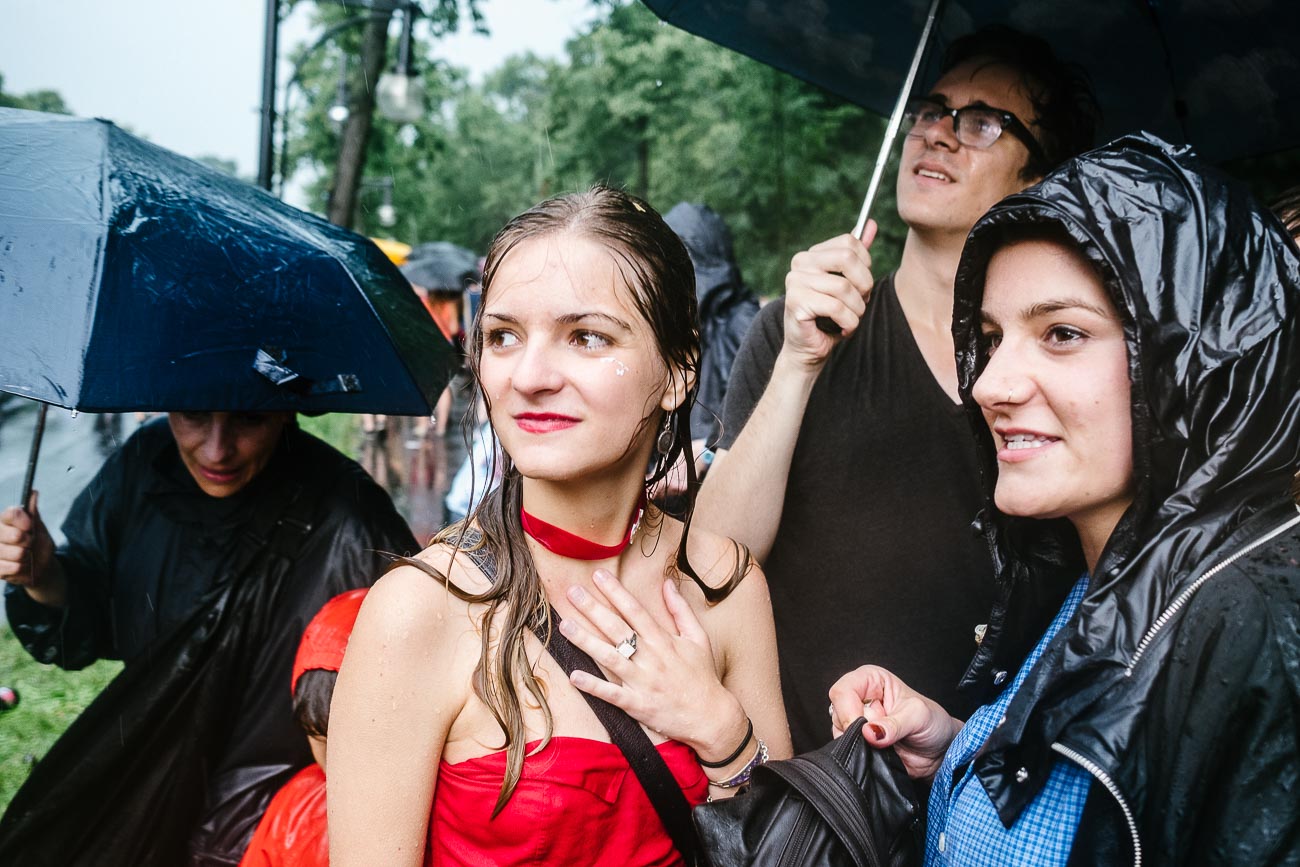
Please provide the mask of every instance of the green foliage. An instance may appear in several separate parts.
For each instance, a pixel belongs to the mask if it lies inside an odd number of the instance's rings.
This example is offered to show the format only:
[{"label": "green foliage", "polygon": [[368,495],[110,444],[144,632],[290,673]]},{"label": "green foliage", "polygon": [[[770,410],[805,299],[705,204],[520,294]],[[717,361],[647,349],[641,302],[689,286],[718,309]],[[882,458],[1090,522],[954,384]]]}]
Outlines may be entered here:
[{"label": "green foliage", "polygon": [[4,93],[4,77],[0,74],[0,107],[25,109],[30,110],[66,114],[72,113],[60,94],[52,90],[39,90],[20,95]]},{"label": "green foliage", "polygon": [[29,773],[31,762],[44,755],[58,737],[122,668],[121,662],[101,661],[81,671],[69,672],[35,662],[19,644],[7,624],[0,624],[0,684],[17,689],[21,700],[16,709],[0,714],[0,814],[4,810]]},{"label": "green foliage", "polygon": [[201,155],[196,157],[196,161],[208,167],[224,173],[233,177],[238,177],[238,168],[235,160],[212,155]]},{"label": "green foliage", "polygon": [[[640,4],[609,3],[603,18],[568,43],[566,58],[556,63],[528,55],[507,58],[482,83],[470,83],[463,72],[436,61],[436,25],[417,30],[414,52],[434,109],[427,118],[402,130],[376,116],[371,136],[357,221],[359,231],[408,241],[449,240],[483,252],[494,233],[512,216],[552,193],[582,189],[598,181],[628,187],[665,212],[680,200],[703,201],[722,213],[734,230],[738,257],[748,282],[763,295],[779,295],[790,256],[799,249],[848,230],[855,221],[885,121],[788,76],[662,23]],[[311,167],[318,178],[312,199],[323,203],[337,155],[338,135],[325,114],[337,95],[340,57],[359,52],[359,28],[353,27],[319,50],[298,54],[300,89],[290,134],[290,167]],[[881,274],[895,265],[904,231],[894,215],[892,180],[886,180],[874,211],[887,217],[874,252]],[[384,193],[376,181],[390,178],[398,225],[380,227],[376,214]],[[320,6],[320,24],[326,28],[346,17],[336,7]]]},{"label": "green foliage", "polygon": [[300,428],[326,442],[350,458],[357,459],[360,436],[360,417],[354,414],[332,413],[319,416],[299,416]]}]

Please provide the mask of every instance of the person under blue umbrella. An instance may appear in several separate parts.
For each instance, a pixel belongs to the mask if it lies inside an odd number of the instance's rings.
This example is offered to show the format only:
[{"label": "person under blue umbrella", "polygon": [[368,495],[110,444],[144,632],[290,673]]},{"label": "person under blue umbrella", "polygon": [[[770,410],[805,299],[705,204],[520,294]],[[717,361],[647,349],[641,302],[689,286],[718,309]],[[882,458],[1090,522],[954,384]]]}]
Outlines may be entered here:
[{"label": "person under blue umbrella", "polygon": [[[236,863],[269,800],[286,779],[311,761],[284,689],[304,625],[325,601],[345,590],[370,584],[384,568],[383,552],[408,553],[419,547],[386,493],[355,463],[299,428],[292,412],[173,412],[142,427],[106,463],[78,497],[63,525],[66,543],[56,547],[41,518],[35,492],[26,509],[13,506],[0,513],[0,568],[9,622],[22,645],[38,661],[76,671],[99,659],[124,659],[126,668],[41,761],[0,822],[0,860],[13,864],[39,854],[45,863],[230,864]],[[163,808],[170,820],[162,828],[150,817]]]}]

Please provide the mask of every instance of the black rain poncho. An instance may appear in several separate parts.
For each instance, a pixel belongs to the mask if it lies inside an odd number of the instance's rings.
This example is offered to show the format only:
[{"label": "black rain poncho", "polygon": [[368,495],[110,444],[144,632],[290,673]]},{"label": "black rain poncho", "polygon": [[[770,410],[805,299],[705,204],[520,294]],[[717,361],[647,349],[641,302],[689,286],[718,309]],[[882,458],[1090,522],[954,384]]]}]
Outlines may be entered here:
[{"label": "black rain poncho", "polygon": [[713,447],[720,433],[721,417],[731,370],[741,344],[760,307],[756,297],[744,284],[735,258],[731,234],[721,216],[705,205],[683,202],[673,207],[664,218],[686,247],[695,271],[702,354],[697,374],[699,390],[691,415],[691,437]]},{"label": "black rain poncho", "polygon": [[69,605],[61,611],[40,607],[15,587],[6,596],[9,619],[19,640],[37,659],[79,669],[98,658],[126,658],[126,667],[41,759],[0,820],[0,865],[110,865],[236,864],[267,803],[285,780],[312,760],[305,736],[293,720],[290,696],[291,667],[304,626],[325,601],[348,589],[372,583],[387,562],[380,551],[412,552],[416,543],[388,497],[358,465],[296,427],[289,428],[270,462],[245,489],[225,500],[204,495],[185,469],[166,421],[147,424],[114,454],[79,497],[63,526],[68,542],[58,553],[69,580]]},{"label": "black rain poncho", "polygon": [[1197,161],[1189,151],[1144,136],[1125,138],[1068,163],[1036,186],[1005,199],[975,225],[957,274],[954,327],[962,395],[982,450],[988,505],[984,525],[1006,593],[963,684],[988,700],[1004,672],[1014,672],[1084,567],[1072,527],[997,514],[991,496],[997,473],[994,446],[971,392],[982,366],[979,312],[987,261],[1017,224],[1050,223],[1062,228],[1095,264],[1122,319],[1129,353],[1136,497],[1102,554],[1078,613],[1051,643],[975,761],[976,772],[1004,822],[1011,824],[1047,778],[1051,762],[1064,758],[1080,765],[1095,777],[1072,855],[1072,863],[1300,864],[1300,512],[1288,491],[1300,458],[1300,257],[1282,226],[1238,185]]}]

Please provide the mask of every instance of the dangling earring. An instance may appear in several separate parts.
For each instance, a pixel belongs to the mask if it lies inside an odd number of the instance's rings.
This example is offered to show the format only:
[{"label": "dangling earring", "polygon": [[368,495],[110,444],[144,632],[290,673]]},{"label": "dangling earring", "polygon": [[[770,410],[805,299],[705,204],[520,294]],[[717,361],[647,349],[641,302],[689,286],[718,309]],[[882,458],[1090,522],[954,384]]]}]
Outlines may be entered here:
[{"label": "dangling earring", "polygon": [[657,438],[656,445],[658,453],[662,456],[667,456],[671,450],[675,437],[676,418],[672,413],[668,413],[665,417],[664,425]]}]

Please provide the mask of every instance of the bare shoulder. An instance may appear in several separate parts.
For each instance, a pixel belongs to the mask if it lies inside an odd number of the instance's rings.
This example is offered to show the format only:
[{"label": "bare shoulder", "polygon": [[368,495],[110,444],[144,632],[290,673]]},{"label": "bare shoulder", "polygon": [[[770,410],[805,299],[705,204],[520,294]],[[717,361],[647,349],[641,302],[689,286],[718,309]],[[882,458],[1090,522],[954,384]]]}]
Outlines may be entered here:
[{"label": "bare shoulder", "polygon": [[730,611],[757,606],[771,608],[766,580],[761,568],[744,546],[730,538],[692,526],[687,542],[687,559],[704,583],[711,588],[720,589],[737,580],[731,592],[722,600],[711,605],[705,600],[703,592],[689,580],[682,583],[691,585],[689,591],[683,585],[683,593],[698,611],[703,607]]},{"label": "bare shoulder", "polygon": [[461,597],[482,593],[491,586],[466,555],[445,544],[434,544],[383,575],[372,588],[363,605],[359,626],[382,629],[385,635],[423,640],[452,637],[471,625],[477,604]]}]

